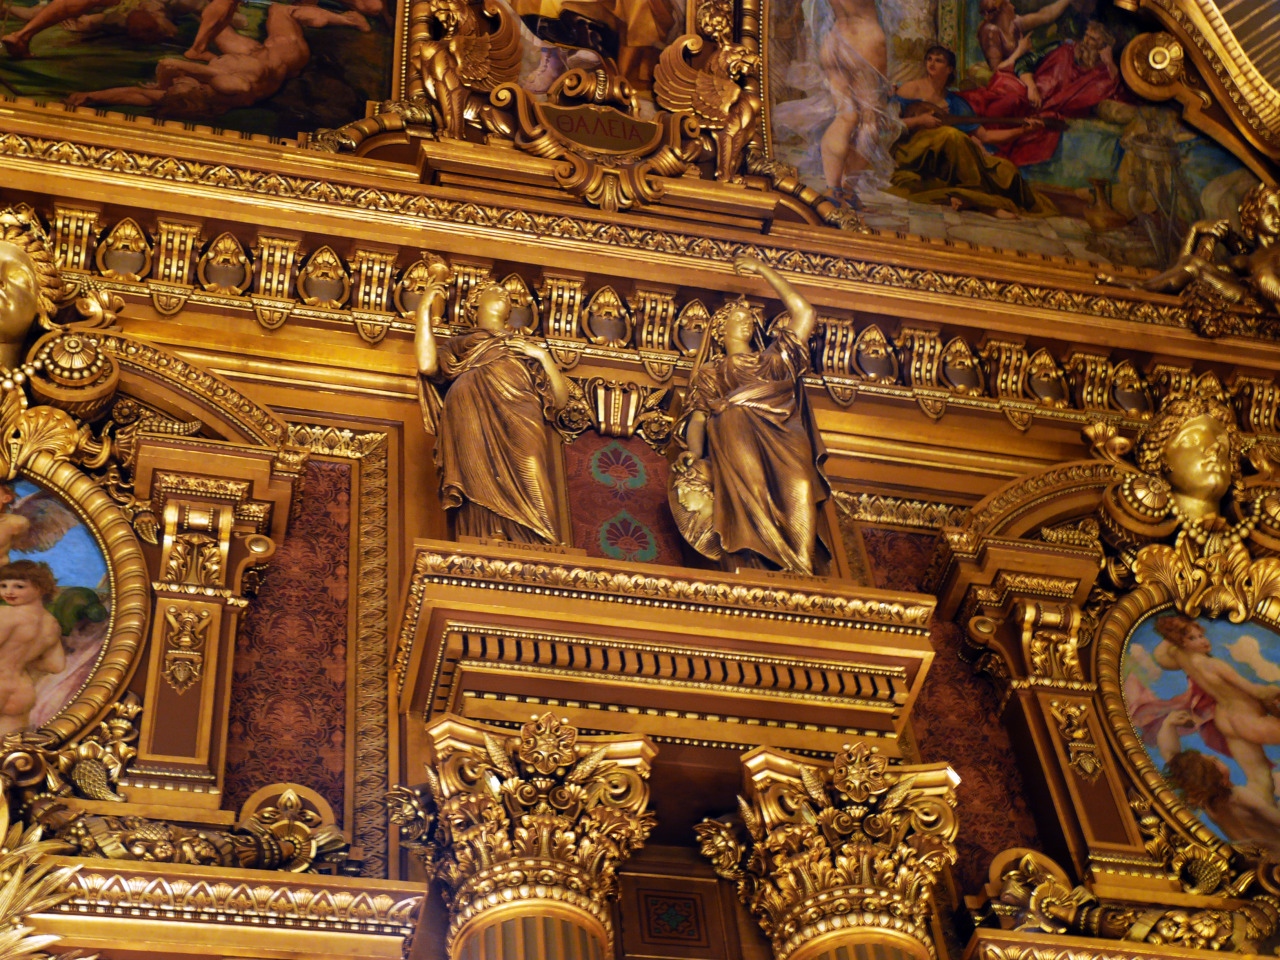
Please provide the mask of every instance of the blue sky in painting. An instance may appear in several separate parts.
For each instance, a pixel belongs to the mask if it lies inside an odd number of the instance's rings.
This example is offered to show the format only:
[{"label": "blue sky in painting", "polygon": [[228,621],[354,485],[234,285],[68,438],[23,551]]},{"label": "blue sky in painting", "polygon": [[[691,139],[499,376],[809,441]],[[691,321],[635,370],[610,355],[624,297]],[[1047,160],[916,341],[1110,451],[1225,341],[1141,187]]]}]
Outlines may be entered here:
[{"label": "blue sky in painting", "polygon": [[[13,550],[11,554],[11,559],[27,559],[47,563],[53,572],[60,587],[81,586],[97,589],[107,574],[107,565],[99,547],[91,532],[80,522],[65,534],[51,549],[43,552],[24,552]],[[19,499],[38,492],[37,486],[26,480],[17,480],[12,485]]]}]

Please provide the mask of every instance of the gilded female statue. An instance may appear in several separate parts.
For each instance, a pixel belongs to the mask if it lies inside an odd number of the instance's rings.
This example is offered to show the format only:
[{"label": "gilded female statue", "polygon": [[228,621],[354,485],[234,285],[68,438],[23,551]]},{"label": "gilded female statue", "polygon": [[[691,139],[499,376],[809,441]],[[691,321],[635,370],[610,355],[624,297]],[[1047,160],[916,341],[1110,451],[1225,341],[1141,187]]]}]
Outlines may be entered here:
[{"label": "gilded female statue", "polygon": [[[554,463],[559,438],[546,421],[568,403],[569,386],[546,349],[508,326],[513,303],[507,289],[490,280],[474,285],[464,303],[464,315],[475,327],[437,344],[432,325],[445,310],[448,267],[439,262],[432,267],[430,281],[417,309],[416,348],[424,419],[429,433],[436,434],[435,459],[439,473],[442,502],[454,517],[455,535],[500,539],[514,542],[555,544],[563,542],[558,515]],[[442,402],[434,385],[449,384]]]},{"label": "gilded female statue", "polygon": [[[730,304],[708,335],[723,344],[724,356],[697,364],[679,429],[687,448],[674,462],[669,501],[683,537],[703,555],[740,567],[760,567],[810,575],[821,571],[830,555],[818,534],[819,507],[830,491],[819,464],[826,456],[806,404],[801,379],[808,370],[808,342],[817,319],[813,307],[771,268],[749,256],[734,260],[738,274],[760,276],[773,287],[789,311],[764,336],[759,312],[743,299]],[[758,333],[763,348],[752,347]]]}]

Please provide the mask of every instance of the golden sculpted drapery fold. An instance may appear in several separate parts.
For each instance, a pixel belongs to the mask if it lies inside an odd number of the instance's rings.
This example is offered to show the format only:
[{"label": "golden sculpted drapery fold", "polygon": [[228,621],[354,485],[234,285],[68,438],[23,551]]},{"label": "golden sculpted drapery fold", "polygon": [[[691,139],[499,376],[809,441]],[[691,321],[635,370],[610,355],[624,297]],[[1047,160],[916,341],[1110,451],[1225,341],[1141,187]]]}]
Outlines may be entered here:
[{"label": "golden sculpted drapery fold", "polygon": [[692,383],[689,409],[706,415],[712,488],[715,492],[713,524],[723,550],[749,565],[758,555],[783,569],[813,573],[816,555],[820,564],[826,552],[817,535],[818,507],[828,496],[828,486],[817,465],[823,456],[821,443],[797,385],[809,368],[805,346],[785,325],[777,326],[772,344],[758,353],[731,354],[703,367]]},{"label": "golden sculpted drapery fold", "polygon": [[559,542],[551,453],[553,448],[539,386],[510,339],[479,329],[443,341],[439,349],[439,379],[451,382],[441,415],[435,455],[440,472],[443,506],[455,511],[457,535],[498,538],[515,542]]}]

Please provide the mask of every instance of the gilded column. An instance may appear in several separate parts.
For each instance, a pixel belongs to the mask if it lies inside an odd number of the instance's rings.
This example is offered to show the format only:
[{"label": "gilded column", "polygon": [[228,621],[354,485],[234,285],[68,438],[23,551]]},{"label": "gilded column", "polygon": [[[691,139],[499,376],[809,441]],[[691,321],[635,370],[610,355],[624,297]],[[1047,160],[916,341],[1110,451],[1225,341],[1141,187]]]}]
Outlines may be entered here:
[{"label": "gilded column", "polygon": [[955,774],[943,764],[893,767],[864,742],[838,753],[832,767],[819,766],[773,748],[759,748],[743,756],[747,796],[739,798],[740,824],[708,819],[696,827],[702,849],[720,876],[736,883],[738,894],[771,941],[776,960],[928,960],[936,956],[930,931],[934,889],[945,866],[956,861]]},{"label": "gilded column", "polygon": [[416,855],[430,879],[439,879],[450,914],[447,943],[450,960],[603,960],[613,957],[610,905],[617,892],[617,867],[643,844],[653,826],[647,779],[655,748],[646,737],[579,737],[575,728],[549,714],[529,720],[515,736],[448,714],[427,725],[426,785],[416,788],[394,787],[387,799],[392,821],[401,826],[402,844]]}]

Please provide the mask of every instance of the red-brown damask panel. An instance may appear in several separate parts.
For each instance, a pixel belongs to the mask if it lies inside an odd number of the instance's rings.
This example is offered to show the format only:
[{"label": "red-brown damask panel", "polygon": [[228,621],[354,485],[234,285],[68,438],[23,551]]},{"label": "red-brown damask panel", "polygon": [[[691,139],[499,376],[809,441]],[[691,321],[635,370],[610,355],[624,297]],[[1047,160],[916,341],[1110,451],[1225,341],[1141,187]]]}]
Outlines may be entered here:
[{"label": "red-brown damask panel", "polygon": [[241,627],[234,657],[226,779],[226,806],[235,810],[254,790],[273,782],[292,781],[314,788],[331,804],[341,824],[344,816],[347,657],[350,535],[350,465],[312,460],[306,468],[301,510],[272,560],[270,570]]},{"label": "red-brown damask panel", "polygon": [[[998,720],[998,704],[993,688],[958,657],[962,640],[961,629],[952,623],[934,623],[930,635],[938,655],[931,666],[912,716],[922,762],[948,762],[962,778],[957,792],[961,827],[957,843],[959,854],[956,877],[966,891],[973,891],[986,882],[989,864],[996,854],[1012,846],[1042,847],[1009,736]],[[876,587],[919,592],[935,546],[935,536],[864,527],[862,532]]]},{"label": "red-brown damask panel", "polygon": [[628,561],[679,565],[682,561],[681,541],[667,506],[668,461],[638,438],[611,438],[587,432],[564,448],[574,545],[594,556]]}]

